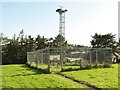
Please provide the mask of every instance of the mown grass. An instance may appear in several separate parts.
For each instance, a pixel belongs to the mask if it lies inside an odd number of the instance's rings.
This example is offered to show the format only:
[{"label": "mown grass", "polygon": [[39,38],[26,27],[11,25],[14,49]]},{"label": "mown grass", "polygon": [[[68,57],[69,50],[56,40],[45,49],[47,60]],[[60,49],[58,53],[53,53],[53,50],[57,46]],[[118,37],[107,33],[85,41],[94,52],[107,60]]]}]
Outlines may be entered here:
[{"label": "mown grass", "polygon": [[68,72],[62,72],[61,74],[65,76],[73,79],[84,83],[98,88],[118,88],[118,64],[112,65],[114,67],[110,68],[101,68],[97,69],[85,70],[74,71]]},{"label": "mown grass", "polygon": [[[46,74],[39,70],[34,70],[36,69],[29,68],[25,65],[2,65],[2,75],[0,75],[1,78],[2,76],[2,83],[0,83],[0,87],[2,86],[4,88],[79,88],[83,87],[78,84],[73,82],[70,80],[64,78],[58,75],[52,74]],[[86,70],[71,71],[67,72],[59,72],[63,75],[73,79],[89,85],[99,88],[118,88],[118,64],[114,64],[113,67],[114,68],[102,68]],[[120,77],[119,78],[120,80]]]},{"label": "mown grass", "polygon": [[31,69],[29,68],[25,65],[2,65],[2,75],[0,77],[2,77],[2,88],[81,88],[84,86],[81,86],[78,84],[72,81],[62,77],[58,75],[52,74],[44,74],[43,72],[36,70]]},{"label": "mown grass", "polygon": [[[74,65],[70,64],[68,65],[64,65],[63,67],[63,71],[67,71],[78,70],[80,69],[80,66],[78,65]],[[40,64],[36,65],[35,63],[30,64],[29,62],[28,64],[29,66],[38,68],[39,69],[43,70],[47,72],[48,70],[48,65],[46,64]],[[50,66],[50,72],[60,72],[61,70],[61,65],[57,65],[57,63],[52,63]]]}]

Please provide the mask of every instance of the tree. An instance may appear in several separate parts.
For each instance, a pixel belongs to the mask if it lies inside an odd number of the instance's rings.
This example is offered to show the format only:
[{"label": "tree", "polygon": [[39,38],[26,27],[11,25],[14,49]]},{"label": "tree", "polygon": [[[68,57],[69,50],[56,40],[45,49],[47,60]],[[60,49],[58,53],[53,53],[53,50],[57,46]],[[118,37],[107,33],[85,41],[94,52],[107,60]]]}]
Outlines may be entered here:
[{"label": "tree", "polygon": [[53,41],[53,46],[56,47],[60,47],[60,44],[63,46],[67,45],[67,41],[65,41],[65,38],[59,34],[60,35],[57,35]]},{"label": "tree", "polygon": [[4,45],[8,43],[9,43],[10,39],[9,40],[6,36],[5,37],[3,33],[0,33],[0,45]]},{"label": "tree", "polygon": [[30,51],[28,52],[35,50],[35,43],[34,38],[31,37],[31,35],[29,35],[27,40],[26,45],[27,51]]},{"label": "tree", "polygon": [[39,35],[38,35],[35,41],[36,43],[36,49],[42,49],[46,47],[46,40],[43,35],[43,37],[42,37]]},{"label": "tree", "polygon": [[[39,35],[38,34],[37,38],[33,38],[30,34],[28,37],[25,35],[24,36],[24,32],[22,29],[18,35],[17,37],[15,34],[14,34],[12,39],[9,39],[6,37],[1,33],[0,36],[0,53],[2,53],[2,64],[6,64],[19,63],[26,63],[27,61],[27,52],[28,52],[39,49],[43,49],[49,46],[50,47],[54,47],[52,48],[56,47],[59,48],[60,46],[60,42],[63,47],[64,45],[64,49],[67,45],[67,41],[65,41],[64,37],[60,35],[56,36],[55,39],[51,38],[47,39],[43,36],[42,37]],[[1,51],[1,47],[2,45],[2,49]],[[0,57],[1,59],[1,55]]]},{"label": "tree", "polygon": [[11,39],[9,39],[5,36],[4,35],[3,33],[0,33],[0,44],[2,57],[2,63],[8,63],[10,61],[8,57],[11,55],[8,55],[8,44],[10,43]]},{"label": "tree", "polygon": [[10,42],[4,45],[2,45],[2,62],[3,64],[14,63],[12,62],[17,63],[19,58],[18,54],[19,48],[19,42],[16,40],[12,39],[8,41]]},{"label": "tree", "polygon": [[2,62],[3,64],[18,63],[26,63],[27,59],[27,50],[26,45],[27,47],[26,42],[27,44],[26,40],[27,41],[25,37],[24,36],[23,30],[21,31],[20,32],[20,33],[18,37],[17,38],[15,34],[14,34],[12,39],[7,39],[7,37],[4,38],[3,36],[3,40],[2,43],[3,41],[2,46]]},{"label": "tree", "polygon": [[53,48],[51,47],[53,47],[53,43],[54,39],[52,37],[48,39],[46,39],[47,43],[47,47]]},{"label": "tree", "polygon": [[112,33],[110,33],[103,35],[95,33],[94,37],[93,35],[92,38],[91,44],[93,48],[108,48],[108,47],[113,49],[113,52],[115,50],[116,46],[115,35],[112,35]]}]

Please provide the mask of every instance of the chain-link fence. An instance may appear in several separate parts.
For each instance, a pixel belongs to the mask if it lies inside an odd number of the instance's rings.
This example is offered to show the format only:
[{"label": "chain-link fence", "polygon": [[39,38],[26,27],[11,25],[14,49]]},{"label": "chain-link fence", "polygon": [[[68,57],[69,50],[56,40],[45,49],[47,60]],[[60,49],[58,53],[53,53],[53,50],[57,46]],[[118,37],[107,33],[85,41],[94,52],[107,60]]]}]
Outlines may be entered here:
[{"label": "chain-link fence", "polygon": [[49,51],[48,50],[50,49],[46,48],[46,49],[42,49],[33,51],[31,52],[27,52],[27,63],[32,66],[36,66],[37,67],[44,70],[48,70],[49,73],[50,66],[49,62],[50,64],[49,57]]},{"label": "chain-link fence", "polygon": [[75,58],[79,58],[85,60],[83,61],[87,60],[89,64],[90,63],[93,64],[98,63],[102,64],[103,63],[111,63],[112,61],[112,49],[110,48],[94,48],[80,49],[80,48],[76,50],[75,51],[65,55],[67,56],[65,57],[72,58],[70,59]]},{"label": "chain-link fence", "polygon": [[27,52],[27,63],[32,66],[34,66],[41,69],[46,70],[49,72],[54,71],[61,71],[61,62],[62,64],[61,60],[62,56],[61,58],[62,54],[60,53],[60,49],[58,48],[45,48],[47,49],[42,49],[33,51],[31,52]]},{"label": "chain-link fence", "polygon": [[67,67],[65,66],[70,66],[69,68],[75,69],[79,69],[80,68],[84,65],[90,65],[105,64],[111,64],[112,62],[112,49],[110,48],[76,48],[78,49],[72,50],[72,52],[67,53],[65,58],[64,67],[65,68]]},{"label": "chain-link fence", "polygon": [[99,64],[112,63],[112,49],[110,48],[79,48],[71,52],[67,53],[65,53],[65,50],[62,50],[58,48],[45,48],[47,49],[36,50],[31,52],[27,52],[27,63],[31,65],[37,66],[39,68],[48,70],[48,72],[55,71],[60,71],[64,69],[68,69],[72,68],[75,69],[79,69],[84,65],[91,64],[89,65]]},{"label": "chain-link fence", "polygon": [[83,62],[86,61],[91,64],[98,64],[111,63],[112,61],[112,49],[110,48],[89,48],[89,49],[83,52],[82,51],[82,56],[81,57],[83,60]]}]

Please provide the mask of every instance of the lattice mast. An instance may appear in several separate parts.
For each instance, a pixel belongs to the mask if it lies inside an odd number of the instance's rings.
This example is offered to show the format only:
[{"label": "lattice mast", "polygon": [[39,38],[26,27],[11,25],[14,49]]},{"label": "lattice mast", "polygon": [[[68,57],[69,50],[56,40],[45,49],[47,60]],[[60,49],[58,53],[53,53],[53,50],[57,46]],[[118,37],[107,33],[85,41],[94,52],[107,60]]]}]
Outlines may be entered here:
[{"label": "lattice mast", "polygon": [[59,35],[61,35],[60,38],[61,36],[60,41],[60,45],[59,43],[60,51],[60,55],[61,67],[61,71],[63,68],[63,53],[64,55],[63,44],[62,37],[61,37],[62,35],[65,40],[65,12],[67,12],[66,8],[64,11],[60,5],[60,8],[59,8],[55,11],[59,13]]},{"label": "lattice mast", "polygon": [[66,8],[64,11],[60,5],[60,8],[55,11],[59,13],[59,34],[65,38],[65,12],[67,12]]}]

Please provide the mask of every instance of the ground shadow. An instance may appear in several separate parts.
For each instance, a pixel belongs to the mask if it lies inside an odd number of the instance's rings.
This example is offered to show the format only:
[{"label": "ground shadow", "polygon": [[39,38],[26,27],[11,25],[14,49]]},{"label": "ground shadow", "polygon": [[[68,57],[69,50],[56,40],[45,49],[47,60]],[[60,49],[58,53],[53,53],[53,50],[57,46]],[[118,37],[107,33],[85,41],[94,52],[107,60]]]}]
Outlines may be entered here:
[{"label": "ground shadow", "polygon": [[27,69],[25,70],[31,70],[31,71],[36,73],[37,74],[46,74],[50,73],[50,71],[49,73],[47,69],[43,69],[29,65],[30,64],[26,64],[21,66]]},{"label": "ground shadow", "polygon": [[[21,67],[23,67],[23,68],[21,68],[20,70],[17,70],[17,73],[15,73],[13,72],[12,75],[8,76],[8,75],[5,75],[1,77],[31,76],[30,75],[37,75],[37,74],[48,74],[47,70],[38,69],[37,67],[34,67],[27,64],[22,64]],[[27,71],[30,71],[30,72],[27,72]],[[32,72],[32,73],[31,73]]]}]

